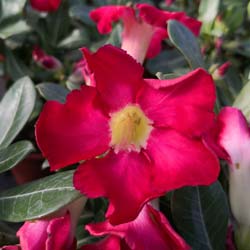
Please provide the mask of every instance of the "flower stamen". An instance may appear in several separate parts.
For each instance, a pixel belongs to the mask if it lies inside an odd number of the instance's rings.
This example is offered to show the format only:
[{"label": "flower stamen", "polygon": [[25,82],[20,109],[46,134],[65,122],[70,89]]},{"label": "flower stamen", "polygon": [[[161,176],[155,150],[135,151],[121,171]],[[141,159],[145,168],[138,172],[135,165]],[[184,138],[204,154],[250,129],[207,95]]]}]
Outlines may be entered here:
[{"label": "flower stamen", "polygon": [[111,137],[111,146],[114,147],[116,152],[120,150],[136,151],[140,151],[141,147],[145,148],[147,140],[153,127],[152,128],[152,123],[146,116],[139,106],[135,105],[127,105],[126,107],[112,114],[111,115],[110,125]]}]

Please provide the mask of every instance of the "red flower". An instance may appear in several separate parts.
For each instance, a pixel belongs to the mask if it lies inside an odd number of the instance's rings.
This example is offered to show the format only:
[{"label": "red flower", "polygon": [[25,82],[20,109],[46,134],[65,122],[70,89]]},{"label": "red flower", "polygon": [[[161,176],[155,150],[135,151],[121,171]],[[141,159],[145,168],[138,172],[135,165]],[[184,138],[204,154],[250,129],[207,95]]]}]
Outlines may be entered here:
[{"label": "red flower", "polygon": [[34,61],[41,67],[48,70],[52,71],[56,71],[61,69],[62,68],[62,64],[61,63],[58,59],[53,56],[47,55],[41,48],[37,47],[35,47],[32,52],[32,56]]},{"label": "red flower", "polygon": [[[127,6],[104,6],[91,11],[90,16],[98,25],[98,29],[100,33],[105,34],[111,32],[112,28],[112,22],[115,22],[121,19],[124,26],[122,37],[122,49],[124,49],[140,63],[144,61],[146,54],[149,59],[155,56],[161,51],[161,41],[169,36],[166,29],[168,20],[173,19],[180,21],[192,30],[195,35],[199,34],[201,23],[195,19],[189,17],[183,12],[169,12],[160,10],[148,4],[137,4],[135,9]],[[139,10],[139,15],[138,17],[134,11]]]},{"label": "red flower", "polygon": [[42,11],[47,12],[56,11],[59,7],[61,3],[61,0],[30,0],[30,5],[31,3],[32,8],[36,9],[38,11]]},{"label": "red flower", "polygon": [[162,213],[154,209],[149,205],[145,205],[141,212],[135,220],[128,223],[113,226],[107,221],[95,224],[86,225],[86,229],[90,232],[91,235],[98,236],[104,236],[108,235],[105,239],[101,241],[91,245],[82,246],[82,250],[119,250],[123,249],[130,250],[172,250],[170,249],[179,250],[186,250],[191,249],[185,242],[173,229],[170,224]]},{"label": "red flower", "polygon": [[[213,81],[210,75],[202,69],[198,69],[188,74],[178,78],[169,80],[142,79],[143,67],[121,49],[108,45],[101,48],[92,55],[87,49],[83,49],[84,54],[90,70],[94,74],[96,87],[82,86],[81,90],[72,91],[68,96],[65,105],[54,101],[47,102],[36,125],[36,135],[38,144],[44,155],[49,161],[52,171],[76,162],[87,160],[79,166],[74,176],[74,184],[77,189],[92,198],[104,196],[109,198],[110,204],[107,214],[112,224],[124,223],[135,218],[145,202],[166,192],[187,185],[207,185],[216,180],[219,170],[218,160],[202,142],[201,136],[210,126],[214,119],[213,109],[215,100],[215,89]],[[94,158],[104,153],[103,157]]]}]

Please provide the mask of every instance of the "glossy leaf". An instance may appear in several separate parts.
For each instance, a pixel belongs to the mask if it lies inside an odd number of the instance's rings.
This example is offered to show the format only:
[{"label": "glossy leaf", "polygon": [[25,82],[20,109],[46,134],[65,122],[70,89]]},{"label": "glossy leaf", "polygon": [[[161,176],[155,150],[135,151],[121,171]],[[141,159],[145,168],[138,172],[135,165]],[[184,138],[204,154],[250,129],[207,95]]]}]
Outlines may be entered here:
[{"label": "glossy leaf", "polygon": [[4,27],[0,26],[0,38],[5,39],[11,36],[30,31],[30,27],[27,25],[25,21],[21,20],[18,21],[5,26]]},{"label": "glossy leaf", "polygon": [[215,182],[213,185],[206,187],[187,187],[174,191],[171,202],[171,207],[173,218],[178,230],[190,246],[191,246],[196,250],[221,250],[225,249],[225,243],[228,220],[228,208],[226,196],[219,182]]},{"label": "glossy leaf", "polygon": [[77,198],[82,197],[80,193],[74,189],[72,182],[73,171],[65,171],[67,172],[58,173],[33,182],[4,191],[0,193],[0,219],[8,221],[17,222],[39,218],[54,212],[68,204]]},{"label": "glossy leaf", "polygon": [[63,103],[66,101],[66,97],[67,95],[70,91],[60,85],[53,83],[40,83],[42,84],[38,84],[37,87],[38,90],[41,95],[42,96],[47,100],[54,100]]},{"label": "glossy leaf", "polygon": [[179,22],[175,20],[171,20],[169,21],[168,22],[168,31],[169,37],[171,41],[176,47],[184,56],[188,62],[191,68],[194,69],[199,67],[203,67],[204,69],[204,64],[198,43],[196,38],[191,31]]},{"label": "glossy leaf", "polygon": [[0,3],[0,8],[1,12],[0,16],[0,20],[2,20],[9,17],[21,14],[22,11],[25,4],[26,0],[1,0]]},{"label": "glossy leaf", "polygon": [[36,94],[35,89],[31,80],[27,77],[23,77],[16,82],[7,92],[0,103],[0,121],[5,121],[0,123],[0,147],[5,147],[9,145],[24,126],[28,120],[33,110],[35,104]]},{"label": "glossy leaf", "polygon": [[8,147],[0,149],[0,173],[4,172],[11,169],[13,167],[19,162],[23,159],[24,159],[26,155],[33,151],[34,149],[33,144],[28,141],[20,141],[16,143],[11,145]]}]

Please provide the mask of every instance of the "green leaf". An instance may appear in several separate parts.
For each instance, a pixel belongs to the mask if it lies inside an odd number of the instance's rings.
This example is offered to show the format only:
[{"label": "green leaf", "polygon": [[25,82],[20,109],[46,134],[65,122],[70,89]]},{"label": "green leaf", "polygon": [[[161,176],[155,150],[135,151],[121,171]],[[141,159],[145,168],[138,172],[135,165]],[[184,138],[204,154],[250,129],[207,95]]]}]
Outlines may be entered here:
[{"label": "green leaf", "polygon": [[82,196],[79,192],[75,190],[72,183],[72,179],[74,171],[73,170],[55,174],[24,185],[18,186],[14,188],[4,191],[0,193],[0,219],[7,221],[18,222],[27,220],[31,220],[45,216],[54,212],[80,197]]},{"label": "green leaf", "polygon": [[11,145],[8,147],[0,149],[0,173],[2,173],[8,170],[9,170],[22,160],[24,159],[26,155],[33,151],[34,149],[33,144],[28,141],[20,141],[16,143]]},{"label": "green leaf", "polygon": [[19,21],[12,23],[11,23],[7,25],[0,25],[0,38],[5,39],[10,37],[11,36],[27,32],[31,30],[30,28],[24,20],[19,20]]},{"label": "green leaf", "polygon": [[121,37],[122,29],[121,25],[117,24],[113,29],[106,42],[106,44],[111,44],[115,46],[119,47],[121,43]]},{"label": "green leaf", "polygon": [[21,14],[21,13],[23,10],[26,0],[1,0],[0,3],[0,20]]},{"label": "green leaf", "polygon": [[180,69],[182,71],[186,67],[188,71],[188,65],[184,57],[177,49],[172,49],[174,50],[164,51],[155,57],[148,61],[146,65],[149,70],[152,74],[156,74],[157,72],[170,73],[180,73]]},{"label": "green leaf", "polygon": [[250,97],[249,99],[250,91],[250,82],[248,82],[242,89],[239,94],[236,98],[233,104],[234,107],[236,107],[242,111],[248,121],[250,117]]},{"label": "green leaf", "polygon": [[60,85],[53,83],[41,83],[36,86],[40,94],[47,100],[54,100],[63,103],[65,103],[66,99],[66,97],[70,91]]},{"label": "green leaf", "polygon": [[88,33],[84,30],[74,29],[71,33],[58,44],[58,47],[61,48],[71,49],[71,50],[75,48],[76,49],[83,46],[87,45],[89,41],[88,37]]},{"label": "green leaf", "polygon": [[171,20],[169,21],[168,22],[168,31],[169,37],[171,41],[176,47],[184,56],[188,62],[191,68],[194,69],[200,67],[205,67],[204,64],[200,50],[200,48],[196,38],[191,31],[179,22],[175,20]]},{"label": "green leaf", "polygon": [[47,36],[48,42],[53,46],[51,47],[56,47],[59,41],[62,40],[65,35],[69,33],[70,21],[70,19],[68,13],[67,1],[62,1],[62,2],[58,9],[54,12],[50,12],[45,20],[46,21],[47,31]]},{"label": "green leaf", "polygon": [[13,141],[16,136],[24,126],[28,120],[33,110],[35,103],[36,96],[36,92],[32,82],[29,77],[23,77],[16,82],[7,92],[0,103],[0,147],[6,147]]},{"label": "green leaf", "polygon": [[24,64],[22,60],[21,60],[12,53],[13,52],[6,47],[5,47],[6,65],[6,70],[13,80],[18,80],[18,79],[27,75],[31,76],[31,73],[28,67]]},{"label": "green leaf", "polygon": [[225,242],[227,230],[228,214],[229,213],[226,196],[219,182],[215,182],[213,185],[205,187],[187,187],[174,191],[171,202],[171,208],[174,222],[177,228],[188,244],[196,250],[221,250],[225,249]]},{"label": "green leaf", "polygon": [[72,5],[69,10],[69,14],[71,18],[75,19],[82,23],[82,24],[95,27],[95,23],[93,22],[89,16],[90,11],[93,10],[93,7],[90,7],[85,5],[81,3],[77,3],[77,4]]}]

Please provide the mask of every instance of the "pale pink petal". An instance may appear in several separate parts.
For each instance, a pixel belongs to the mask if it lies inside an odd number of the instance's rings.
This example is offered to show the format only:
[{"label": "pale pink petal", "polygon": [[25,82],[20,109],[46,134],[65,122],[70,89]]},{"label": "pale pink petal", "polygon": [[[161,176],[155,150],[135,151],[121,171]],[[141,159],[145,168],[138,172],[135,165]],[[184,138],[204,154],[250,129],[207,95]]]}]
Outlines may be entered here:
[{"label": "pale pink petal", "polygon": [[[250,173],[250,132],[249,127],[247,121],[241,111],[235,108],[227,107],[222,109],[218,116],[217,121],[215,128],[215,132],[212,133],[217,133],[217,136],[212,135],[215,145],[217,145],[225,151],[226,155],[225,159],[229,162],[230,167],[229,176],[229,195],[232,213],[239,224],[244,225],[248,225],[250,222],[249,210],[250,206],[250,199],[246,196],[242,195],[243,193],[248,191],[249,187]],[[218,153],[217,148],[212,146],[212,148]]]},{"label": "pale pink petal", "polygon": [[67,96],[67,100],[65,104],[62,104],[55,101],[50,101],[46,103],[42,112],[41,113],[35,128],[37,142],[45,158],[48,159],[52,170],[60,168],[103,153],[107,150],[109,146],[110,136],[108,120],[101,111],[101,104],[97,103],[96,98],[96,92],[95,88],[83,86],[81,90],[74,90]]},{"label": "pale pink petal", "polygon": [[243,165],[248,165],[250,161],[249,148],[250,150],[250,133],[248,125],[246,120],[244,116],[241,111],[235,108],[227,107],[222,109],[218,117],[217,121],[219,124],[220,129],[220,133],[218,139],[218,144],[225,149],[230,157],[231,163],[234,167],[237,163]]},{"label": "pale pink petal", "polygon": [[[150,25],[145,22],[139,22],[136,18],[134,13],[127,13],[129,14],[123,16],[124,30],[122,34],[122,43],[121,48],[123,49],[135,59],[142,64],[143,63],[152,40],[154,33],[155,35],[155,30],[153,26]],[[161,49],[161,37],[156,35],[153,44],[152,48],[155,52]]]},{"label": "pale pink petal", "polygon": [[95,53],[91,53],[85,48],[83,52],[89,68],[94,75],[96,83],[96,88],[100,96],[104,102],[107,106],[110,112],[116,111],[130,103],[133,103],[138,90],[142,86],[142,81],[143,67],[124,51],[111,45],[107,45],[102,47]]}]

